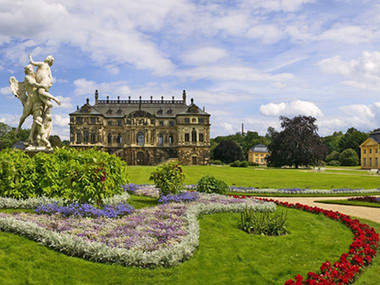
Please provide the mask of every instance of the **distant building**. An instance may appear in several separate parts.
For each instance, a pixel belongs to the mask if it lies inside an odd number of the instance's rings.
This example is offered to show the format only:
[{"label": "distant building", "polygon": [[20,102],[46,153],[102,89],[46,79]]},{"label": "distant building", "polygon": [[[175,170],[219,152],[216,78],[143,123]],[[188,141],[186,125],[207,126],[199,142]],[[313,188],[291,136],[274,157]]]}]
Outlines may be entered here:
[{"label": "distant building", "polygon": [[128,100],[110,100],[108,96],[106,100],[98,100],[99,95],[96,89],[95,96],[95,105],[90,105],[89,101],[74,112],[70,114],[70,146],[83,149],[90,148],[95,146],[102,150],[120,157],[130,165],[155,165],[170,159],[178,159],[182,164],[205,165],[209,163],[210,151],[210,115],[195,105],[192,98],[190,104],[186,105],[186,93],[184,89],[181,100],[175,100],[173,95],[172,100],[164,100],[163,96],[160,100],[153,100],[153,95],[147,100],[131,100],[130,95]]},{"label": "distant building", "polygon": [[266,146],[262,144],[260,144],[253,146],[248,152],[248,161],[256,163],[260,165],[266,165],[267,163],[266,157],[269,155],[269,152]]},{"label": "distant building", "polygon": [[369,138],[364,141],[360,146],[361,152],[361,168],[364,169],[379,169],[379,161],[380,153],[379,155],[380,141],[380,129],[375,129],[369,136]]}]

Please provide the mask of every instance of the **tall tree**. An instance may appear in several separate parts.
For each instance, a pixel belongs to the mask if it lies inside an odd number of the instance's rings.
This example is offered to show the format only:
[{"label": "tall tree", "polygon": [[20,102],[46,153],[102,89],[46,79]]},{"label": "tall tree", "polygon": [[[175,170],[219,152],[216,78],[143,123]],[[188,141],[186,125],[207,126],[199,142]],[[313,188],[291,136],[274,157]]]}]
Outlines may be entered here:
[{"label": "tall tree", "polygon": [[272,140],[268,147],[269,152],[271,153],[268,158],[268,164],[275,167],[286,166],[293,166],[297,168],[300,166],[317,165],[320,160],[323,160],[327,152],[327,148],[323,143],[317,132],[318,128],[316,124],[315,125],[316,118],[309,116],[302,116],[300,115],[291,119],[282,116],[280,117],[282,130],[281,132],[274,132],[272,129]]},{"label": "tall tree", "polygon": [[214,152],[214,159],[219,160],[220,160],[225,163],[229,163],[233,162],[237,160],[243,160],[242,151],[239,145],[237,145],[234,141],[230,140],[224,140],[226,141],[222,141],[215,147]]},{"label": "tall tree", "polygon": [[349,128],[342,138],[340,139],[339,144],[338,143],[340,152],[350,148],[354,150],[357,154],[360,159],[360,144],[366,140],[369,136],[369,134],[358,130],[355,128]]},{"label": "tall tree", "polygon": [[333,135],[327,136],[322,138],[323,143],[324,142],[328,149],[328,153],[332,153],[333,151],[338,152],[340,152],[339,143],[340,141],[343,137],[344,136],[342,132],[340,131],[338,132],[334,132]]},{"label": "tall tree", "polygon": [[10,148],[18,141],[26,141],[30,133],[30,129],[22,129],[17,133],[16,134],[16,129],[7,125],[3,123],[0,123],[0,150],[6,148]]}]

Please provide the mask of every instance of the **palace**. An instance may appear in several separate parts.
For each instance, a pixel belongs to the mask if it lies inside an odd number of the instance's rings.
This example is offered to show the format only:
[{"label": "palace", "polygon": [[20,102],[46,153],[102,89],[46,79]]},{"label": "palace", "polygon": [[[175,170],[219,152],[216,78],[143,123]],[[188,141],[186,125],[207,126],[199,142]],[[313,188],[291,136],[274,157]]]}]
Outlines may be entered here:
[{"label": "palace", "polygon": [[170,159],[176,159],[181,163],[188,165],[208,165],[210,156],[210,115],[194,104],[194,99],[190,100],[190,105],[186,105],[186,90],[183,91],[182,100],[175,100],[173,95],[172,100],[164,100],[163,96],[160,100],[154,100],[152,95],[149,100],[142,100],[140,95],[139,100],[131,100],[130,95],[128,100],[120,100],[119,96],[114,100],[110,100],[108,95],[106,100],[99,100],[99,92],[95,90],[95,104],[91,105],[88,98],[85,104],[70,115],[70,146],[83,149],[94,147],[118,156],[125,160],[130,165],[155,165]]},{"label": "palace", "polygon": [[375,129],[369,136],[369,138],[364,141],[360,146],[361,152],[361,168],[364,169],[379,169],[379,160],[380,152],[379,154],[380,144],[380,129]]}]

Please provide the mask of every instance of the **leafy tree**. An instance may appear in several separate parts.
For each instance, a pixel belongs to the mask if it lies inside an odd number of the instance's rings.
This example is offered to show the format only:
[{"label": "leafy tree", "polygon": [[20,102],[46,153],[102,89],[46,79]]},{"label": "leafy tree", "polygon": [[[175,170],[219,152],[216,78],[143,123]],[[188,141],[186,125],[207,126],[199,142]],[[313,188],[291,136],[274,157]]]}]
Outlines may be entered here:
[{"label": "leafy tree", "polygon": [[326,156],[325,161],[328,162],[332,161],[333,160],[339,160],[339,152],[335,151],[332,151],[331,153]]},{"label": "leafy tree", "polygon": [[315,124],[316,118],[309,116],[302,116],[300,115],[291,119],[281,116],[280,119],[282,121],[281,126],[284,129],[280,132],[274,132],[272,135],[272,140],[268,147],[269,152],[271,153],[268,158],[268,165],[278,167],[287,165],[288,166],[295,166],[296,169],[300,166],[317,165],[319,161],[323,160],[328,150],[317,133],[318,126]]},{"label": "leafy tree", "polygon": [[230,140],[224,140],[226,141],[222,141],[215,147],[214,152],[214,159],[220,160],[225,163],[229,163],[238,160],[243,160],[242,151],[242,150],[239,145],[237,145],[234,141]]},{"label": "leafy tree", "polygon": [[52,147],[62,147],[63,145],[63,144],[59,136],[55,135],[51,136],[50,135],[49,142],[50,142]]},{"label": "leafy tree", "polygon": [[340,141],[343,137],[344,136],[342,132],[341,131],[339,132],[334,132],[333,135],[327,136],[323,138],[322,139],[322,140],[327,147],[328,149],[328,153],[330,153],[334,151],[336,152],[340,152],[339,143]]},{"label": "leafy tree", "polygon": [[10,148],[18,141],[25,141],[28,139],[30,131],[29,129],[22,129],[17,133],[16,134],[16,129],[7,125],[3,123],[0,123],[0,150],[1,150],[5,148]]},{"label": "leafy tree", "polygon": [[360,144],[366,140],[369,136],[367,133],[358,131],[357,129],[353,128],[349,128],[342,138],[340,140],[338,146],[339,144],[339,151],[342,152],[347,149],[351,148],[352,149],[357,153],[358,157],[360,157]]},{"label": "leafy tree", "polygon": [[355,150],[354,150],[350,148],[345,150],[339,155],[339,161],[342,166],[355,166],[359,164],[359,158]]}]

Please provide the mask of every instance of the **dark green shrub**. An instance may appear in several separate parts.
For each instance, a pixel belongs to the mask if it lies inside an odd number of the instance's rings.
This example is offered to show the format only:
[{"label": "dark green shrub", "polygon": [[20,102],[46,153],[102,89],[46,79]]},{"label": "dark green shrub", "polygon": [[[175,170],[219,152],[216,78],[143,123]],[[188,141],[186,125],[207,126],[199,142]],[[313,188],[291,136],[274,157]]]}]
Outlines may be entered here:
[{"label": "dark green shrub", "polygon": [[23,152],[19,150],[11,149],[5,149],[0,152],[0,196],[12,198],[21,199],[38,196],[38,193],[36,191],[36,181],[38,181],[38,173],[36,173],[33,160],[29,156]]},{"label": "dark green shrub", "polygon": [[231,167],[240,167],[240,161],[238,160],[235,161],[229,164]]},{"label": "dark green shrub", "polygon": [[326,162],[329,162],[333,160],[339,160],[339,152],[335,151],[333,151],[327,155],[325,159]]},{"label": "dark green shrub", "polygon": [[228,186],[224,181],[216,179],[215,177],[206,175],[208,176],[204,176],[198,181],[196,190],[199,192],[210,193],[224,194],[229,190]]},{"label": "dark green shrub", "polygon": [[327,164],[327,165],[332,166],[340,166],[340,162],[337,160],[330,160]]},{"label": "dark green shrub", "polygon": [[248,167],[249,163],[248,165],[248,161],[241,161],[239,167]]},{"label": "dark green shrub", "polygon": [[359,159],[357,154],[356,151],[350,148],[345,150],[339,155],[339,157],[340,165],[345,166],[355,166],[359,164]]},{"label": "dark green shrub", "polygon": [[40,196],[42,195],[53,198],[59,198],[67,199],[84,203],[93,203],[100,204],[101,200],[105,198],[119,194],[124,190],[120,187],[128,182],[126,168],[126,163],[116,156],[100,151],[94,149],[83,151],[72,149],[55,149],[53,154],[38,153],[32,158],[20,151],[7,150],[0,153],[0,162],[1,166],[0,175],[0,195],[15,198],[26,198]]},{"label": "dark green shrub", "polygon": [[181,167],[177,161],[173,161],[171,162],[165,163],[160,166],[154,171],[151,173],[150,180],[153,180],[157,188],[159,188],[162,195],[175,194],[179,192],[182,187],[185,177]]},{"label": "dark green shrub", "polygon": [[271,213],[265,212],[257,212],[247,206],[244,212],[241,213],[241,219],[237,226],[248,233],[250,233],[262,235],[275,236],[283,235],[287,233],[287,216],[286,212]]},{"label": "dark green shrub", "polygon": [[220,160],[210,160],[210,164],[217,165],[221,165],[224,163]]},{"label": "dark green shrub", "polygon": [[249,166],[259,166],[259,164],[255,162],[248,162]]}]

